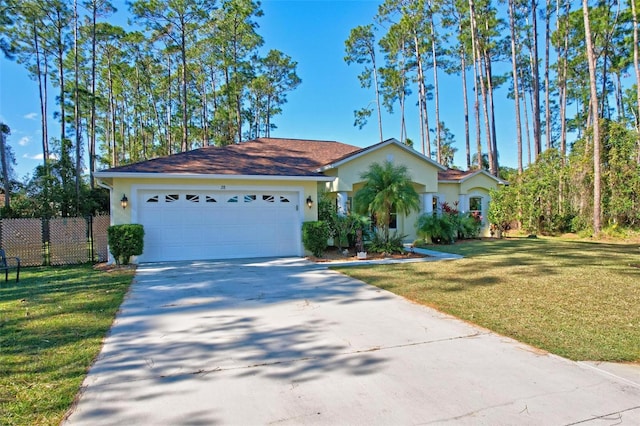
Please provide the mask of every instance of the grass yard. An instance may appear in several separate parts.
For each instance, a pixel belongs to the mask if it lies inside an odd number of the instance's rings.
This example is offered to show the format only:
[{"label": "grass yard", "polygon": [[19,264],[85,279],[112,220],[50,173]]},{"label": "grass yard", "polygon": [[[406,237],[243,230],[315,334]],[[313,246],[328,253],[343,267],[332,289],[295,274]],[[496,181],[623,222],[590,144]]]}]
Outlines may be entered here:
[{"label": "grass yard", "polygon": [[575,360],[614,361],[640,362],[640,246],[636,244],[623,244],[520,238],[502,240],[472,241],[450,246],[432,247],[440,250],[465,255],[462,260],[344,268],[335,268],[341,272],[381,288],[542,349]]},{"label": "grass yard", "polygon": [[21,281],[16,285],[14,273],[10,273],[10,282],[6,285],[3,280],[0,286],[0,425],[58,425],[70,407],[91,363],[100,351],[102,340],[108,330],[132,280],[133,270],[116,270],[109,272],[94,270],[89,264],[83,266],[27,268],[21,271]]}]

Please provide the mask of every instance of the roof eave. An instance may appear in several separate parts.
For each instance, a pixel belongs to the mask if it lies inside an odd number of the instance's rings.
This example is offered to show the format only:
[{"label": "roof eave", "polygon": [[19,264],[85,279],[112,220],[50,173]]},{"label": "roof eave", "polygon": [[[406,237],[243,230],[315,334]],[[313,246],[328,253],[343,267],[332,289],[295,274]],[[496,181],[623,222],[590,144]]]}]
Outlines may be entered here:
[{"label": "roof eave", "polygon": [[476,172],[464,177],[460,180],[461,183],[479,174],[482,174],[494,180],[500,184],[506,185],[508,183],[507,182],[493,175],[485,170],[478,170]]},{"label": "roof eave", "polygon": [[259,180],[292,181],[296,180],[301,181],[328,182],[333,181],[336,177],[320,176],[295,176],[273,175],[242,175],[220,174],[204,174],[182,173],[156,173],[134,172],[112,172],[104,171],[95,173],[95,178],[136,178],[159,179],[203,179],[248,180]]},{"label": "roof eave", "polygon": [[488,177],[494,180],[499,184],[508,185],[508,182],[501,179],[491,174],[484,170],[480,170],[470,174],[457,179],[438,179],[438,183],[458,183],[460,184],[480,174],[486,175]]},{"label": "roof eave", "polygon": [[416,156],[442,170],[447,170],[446,168],[433,160],[416,151],[412,148],[403,144],[393,137],[370,147],[368,147],[344,158],[336,162],[328,164],[315,170],[320,173],[340,166],[343,164],[365,155],[369,153],[385,147],[389,145],[394,144],[409,153]]}]

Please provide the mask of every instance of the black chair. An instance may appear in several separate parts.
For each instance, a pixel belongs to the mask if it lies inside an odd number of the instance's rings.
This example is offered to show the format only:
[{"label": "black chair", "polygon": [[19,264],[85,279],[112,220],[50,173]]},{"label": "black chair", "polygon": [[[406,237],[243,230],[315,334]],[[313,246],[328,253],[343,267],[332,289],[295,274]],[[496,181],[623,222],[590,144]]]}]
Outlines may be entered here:
[{"label": "black chair", "polygon": [[[0,249],[0,271],[5,270],[5,282],[8,282],[8,275],[10,269],[16,269],[16,282],[19,282],[20,272],[20,259],[17,257],[7,257],[4,249]],[[11,262],[7,261],[11,259]]]}]

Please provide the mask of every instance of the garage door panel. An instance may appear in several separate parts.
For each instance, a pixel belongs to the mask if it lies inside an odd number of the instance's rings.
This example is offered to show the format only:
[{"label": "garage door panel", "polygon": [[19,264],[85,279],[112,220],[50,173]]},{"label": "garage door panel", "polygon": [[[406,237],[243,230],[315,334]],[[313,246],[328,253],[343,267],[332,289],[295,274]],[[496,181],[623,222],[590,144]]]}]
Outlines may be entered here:
[{"label": "garage door panel", "polygon": [[[254,192],[244,191],[224,192],[183,190],[173,191],[144,191],[139,194],[138,222],[145,226],[145,247],[140,262],[171,260],[212,259],[298,255],[300,250],[300,215],[293,200],[298,200],[299,193],[271,191]],[[158,202],[146,202],[151,199]]]}]

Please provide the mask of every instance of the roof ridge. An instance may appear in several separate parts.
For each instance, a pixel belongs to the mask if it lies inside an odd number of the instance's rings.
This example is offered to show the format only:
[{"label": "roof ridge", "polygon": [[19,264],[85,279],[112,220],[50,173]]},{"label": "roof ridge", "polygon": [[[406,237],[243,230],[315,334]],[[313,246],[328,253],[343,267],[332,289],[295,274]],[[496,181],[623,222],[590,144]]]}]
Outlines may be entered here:
[{"label": "roof ridge", "polygon": [[346,145],[354,146],[346,143],[334,140],[324,140],[312,139],[290,138],[267,137],[259,137],[253,139],[241,142],[239,143],[245,143],[252,142],[260,140],[281,140],[307,142],[330,143],[336,143]]}]

